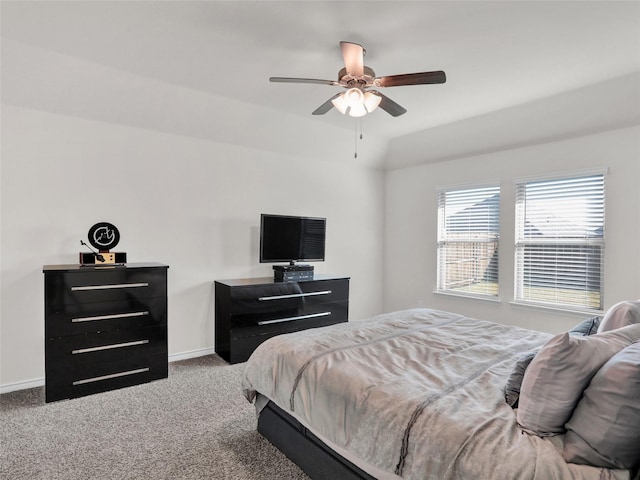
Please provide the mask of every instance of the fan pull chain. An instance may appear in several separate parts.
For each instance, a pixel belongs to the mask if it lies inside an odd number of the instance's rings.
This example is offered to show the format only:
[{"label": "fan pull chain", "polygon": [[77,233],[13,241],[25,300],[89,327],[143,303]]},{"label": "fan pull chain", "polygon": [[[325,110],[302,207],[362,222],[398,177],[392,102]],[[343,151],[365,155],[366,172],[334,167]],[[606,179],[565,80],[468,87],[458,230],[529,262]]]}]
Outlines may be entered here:
[{"label": "fan pull chain", "polygon": [[[357,153],[358,139],[362,140],[363,138],[363,130],[362,126],[363,122],[363,118],[361,116],[360,118],[356,118],[355,128],[354,143],[354,158],[357,158]],[[358,132],[358,127],[360,127],[359,130],[359,135]]]},{"label": "fan pull chain", "polygon": [[357,158],[357,149],[358,145],[357,141],[358,133],[358,121],[356,118],[354,137],[354,158]]}]

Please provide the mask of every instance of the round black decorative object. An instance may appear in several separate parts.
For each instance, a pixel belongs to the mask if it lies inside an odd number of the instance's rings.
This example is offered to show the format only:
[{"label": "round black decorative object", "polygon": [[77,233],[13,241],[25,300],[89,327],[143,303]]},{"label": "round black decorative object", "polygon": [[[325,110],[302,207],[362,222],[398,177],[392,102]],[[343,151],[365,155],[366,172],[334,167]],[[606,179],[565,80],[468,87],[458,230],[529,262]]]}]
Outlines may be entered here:
[{"label": "round black decorative object", "polygon": [[118,229],[113,224],[105,222],[100,222],[91,227],[88,233],[88,239],[92,246],[102,252],[108,251],[116,246],[121,238]]}]

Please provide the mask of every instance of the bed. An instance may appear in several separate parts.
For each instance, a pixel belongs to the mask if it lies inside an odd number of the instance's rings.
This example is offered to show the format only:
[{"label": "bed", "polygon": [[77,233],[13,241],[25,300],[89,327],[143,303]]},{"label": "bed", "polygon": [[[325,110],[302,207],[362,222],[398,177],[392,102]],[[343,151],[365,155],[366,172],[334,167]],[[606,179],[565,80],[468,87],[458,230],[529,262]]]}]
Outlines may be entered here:
[{"label": "bed", "polygon": [[258,416],[258,430],[314,479],[399,479],[426,480],[435,479],[628,480],[636,474],[624,468],[606,468],[567,462],[562,457],[564,435],[539,436],[523,430],[518,423],[517,411],[505,402],[505,386],[524,353],[537,352],[553,338],[550,334],[474,319],[451,313],[426,309],[416,309],[381,315],[365,321],[353,322],[274,337],[258,347],[246,364],[242,380],[242,388],[247,399],[255,403]]}]

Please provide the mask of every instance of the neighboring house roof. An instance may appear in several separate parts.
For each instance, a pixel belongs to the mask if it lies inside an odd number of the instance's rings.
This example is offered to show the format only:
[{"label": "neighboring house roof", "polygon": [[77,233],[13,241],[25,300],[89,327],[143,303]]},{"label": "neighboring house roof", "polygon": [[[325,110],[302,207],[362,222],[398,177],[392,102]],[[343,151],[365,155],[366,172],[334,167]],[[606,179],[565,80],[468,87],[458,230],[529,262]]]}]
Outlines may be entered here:
[{"label": "neighboring house roof", "polygon": [[446,227],[448,232],[453,233],[485,233],[490,232],[499,233],[500,215],[499,194],[495,194],[483,200],[452,215],[446,219]]},{"label": "neighboring house roof", "polygon": [[[525,225],[525,233],[527,237],[548,237],[577,238],[603,238],[604,229],[601,225],[597,229],[590,230],[578,221],[574,221],[569,217],[558,215],[554,210],[538,206],[529,206],[533,211],[532,217],[536,219],[535,223],[528,221]],[[495,194],[446,218],[447,233],[499,233],[500,215],[499,194]]]}]

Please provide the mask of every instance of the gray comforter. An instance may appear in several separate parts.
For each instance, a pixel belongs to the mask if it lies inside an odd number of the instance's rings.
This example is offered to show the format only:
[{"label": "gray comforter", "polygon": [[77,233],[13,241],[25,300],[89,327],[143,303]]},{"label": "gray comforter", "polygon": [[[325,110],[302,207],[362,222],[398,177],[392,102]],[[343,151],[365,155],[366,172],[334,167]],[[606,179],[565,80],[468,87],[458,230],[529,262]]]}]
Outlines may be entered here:
[{"label": "gray comforter", "polygon": [[420,309],[382,315],[366,321],[343,324],[274,337],[261,345],[248,361],[243,377],[243,390],[248,400],[253,401],[259,392],[293,415],[329,444],[349,453],[360,464],[390,473],[389,478],[422,479],[536,479],[541,480],[598,479],[629,479],[628,472],[565,463],[561,456],[562,436],[543,439],[523,433],[517,425],[515,412],[504,401],[505,384],[518,356],[541,345],[550,338],[549,334],[478,320],[440,311]]}]

